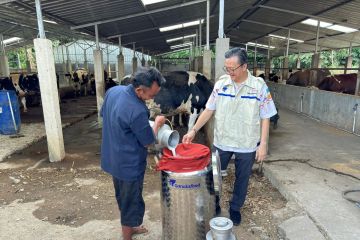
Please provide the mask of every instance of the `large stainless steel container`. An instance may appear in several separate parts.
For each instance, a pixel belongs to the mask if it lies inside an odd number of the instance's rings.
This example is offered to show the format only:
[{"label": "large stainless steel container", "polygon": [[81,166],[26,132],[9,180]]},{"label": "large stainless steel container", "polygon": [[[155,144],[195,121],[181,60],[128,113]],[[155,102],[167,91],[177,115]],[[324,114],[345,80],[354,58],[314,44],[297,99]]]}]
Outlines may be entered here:
[{"label": "large stainless steel container", "polygon": [[161,196],[162,202],[162,227],[163,231],[162,238],[164,240],[204,240],[210,228],[208,224],[211,218],[213,218],[215,214],[215,195],[213,174],[211,165],[201,171],[196,171],[184,173],[177,173],[166,171],[161,171],[162,185],[162,192]]}]

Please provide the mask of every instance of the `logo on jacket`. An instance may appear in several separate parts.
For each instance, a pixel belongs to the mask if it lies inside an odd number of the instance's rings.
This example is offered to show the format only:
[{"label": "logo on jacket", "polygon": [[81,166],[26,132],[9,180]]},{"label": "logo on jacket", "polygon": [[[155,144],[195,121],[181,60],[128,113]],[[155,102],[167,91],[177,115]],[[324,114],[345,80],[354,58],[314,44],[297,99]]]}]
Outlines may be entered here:
[{"label": "logo on jacket", "polygon": [[252,95],[253,95],[258,93],[257,89],[251,89],[246,93]]}]

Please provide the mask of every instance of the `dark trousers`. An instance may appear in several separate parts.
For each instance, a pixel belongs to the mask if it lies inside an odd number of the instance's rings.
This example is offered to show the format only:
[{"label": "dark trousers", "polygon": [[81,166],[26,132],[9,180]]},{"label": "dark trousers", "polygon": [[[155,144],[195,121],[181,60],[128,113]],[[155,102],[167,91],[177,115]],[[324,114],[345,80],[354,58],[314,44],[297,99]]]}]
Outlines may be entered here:
[{"label": "dark trousers", "polygon": [[248,184],[256,154],[256,152],[246,153],[240,153],[224,151],[217,148],[220,157],[221,165],[221,170],[226,170],[228,166],[230,160],[233,154],[235,155],[235,175],[236,179],[235,180],[232,198],[230,202],[230,208],[235,211],[239,211],[243,205],[245,201],[248,187]]},{"label": "dark trousers", "polygon": [[145,204],[142,196],[143,184],[143,177],[139,180],[133,181],[126,181],[120,180],[114,177],[113,178],[113,182],[115,190],[115,195],[118,205],[120,211],[121,219],[121,225],[125,226],[134,227],[142,225],[145,209]]}]

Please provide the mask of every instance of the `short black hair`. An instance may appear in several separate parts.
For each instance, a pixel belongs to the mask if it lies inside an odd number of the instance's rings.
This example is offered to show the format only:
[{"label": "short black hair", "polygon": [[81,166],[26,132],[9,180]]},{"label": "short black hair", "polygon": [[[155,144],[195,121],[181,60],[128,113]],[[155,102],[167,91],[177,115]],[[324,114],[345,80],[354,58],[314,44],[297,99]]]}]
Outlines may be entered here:
[{"label": "short black hair", "polygon": [[247,65],[248,61],[248,57],[247,54],[246,49],[238,47],[237,47],[229,49],[225,54],[225,58],[227,59],[236,56],[238,57],[239,63],[241,65],[246,63]]},{"label": "short black hair", "polygon": [[133,86],[136,88],[143,86],[150,88],[155,81],[160,87],[166,82],[166,81],[159,71],[154,67],[146,68],[148,67],[140,67],[136,72],[134,77],[132,81]]}]

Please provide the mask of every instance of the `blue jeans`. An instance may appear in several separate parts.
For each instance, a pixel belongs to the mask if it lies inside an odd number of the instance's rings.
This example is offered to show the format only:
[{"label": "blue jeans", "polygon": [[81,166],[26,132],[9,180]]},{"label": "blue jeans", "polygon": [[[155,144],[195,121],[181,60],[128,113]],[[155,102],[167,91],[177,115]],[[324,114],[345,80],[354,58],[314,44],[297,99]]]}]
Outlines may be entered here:
[{"label": "blue jeans", "polygon": [[114,177],[113,178],[113,182],[115,191],[115,195],[118,205],[120,211],[121,219],[121,225],[130,227],[134,227],[139,226],[142,224],[145,211],[145,204],[142,196],[143,184],[143,178],[139,180],[131,181],[126,181],[120,180]]},{"label": "blue jeans", "polygon": [[235,154],[235,175],[236,179],[235,180],[232,198],[230,202],[230,208],[235,211],[240,211],[240,209],[243,205],[245,201],[248,187],[248,184],[256,154],[256,152],[246,153],[240,153],[224,151],[218,148],[217,148],[220,157],[221,165],[221,170],[226,170],[228,166],[230,160],[233,154]]}]

